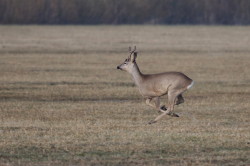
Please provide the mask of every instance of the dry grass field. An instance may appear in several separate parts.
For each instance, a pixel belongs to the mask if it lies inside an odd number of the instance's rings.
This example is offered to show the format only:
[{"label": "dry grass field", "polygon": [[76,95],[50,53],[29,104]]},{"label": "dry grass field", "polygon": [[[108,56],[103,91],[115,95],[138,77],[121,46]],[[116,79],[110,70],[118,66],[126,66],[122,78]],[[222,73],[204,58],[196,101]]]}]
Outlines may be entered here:
[{"label": "dry grass field", "polygon": [[[250,165],[250,27],[196,26],[0,26],[0,165],[7,166],[54,166],[106,165],[175,165],[179,166],[192,165],[225,165],[229,166],[240,165]],[[193,88],[184,93],[185,103],[175,107],[175,112],[179,114],[180,118],[165,117],[155,124],[150,125],[146,124],[160,114],[156,111],[147,106],[128,73],[116,70],[116,66],[124,61],[128,54],[128,46],[137,46],[138,54],[137,63],[143,73],[154,73],[166,71],[182,71],[195,81]],[[163,97],[161,101],[166,102],[167,98]]]}]

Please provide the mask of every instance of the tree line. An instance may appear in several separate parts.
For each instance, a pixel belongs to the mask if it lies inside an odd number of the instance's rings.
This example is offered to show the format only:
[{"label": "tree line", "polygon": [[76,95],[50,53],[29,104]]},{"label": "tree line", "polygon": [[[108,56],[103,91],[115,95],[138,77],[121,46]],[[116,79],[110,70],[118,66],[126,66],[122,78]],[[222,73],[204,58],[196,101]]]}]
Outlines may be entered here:
[{"label": "tree line", "polygon": [[250,0],[0,0],[0,24],[229,24],[236,24],[245,25],[250,24]]}]

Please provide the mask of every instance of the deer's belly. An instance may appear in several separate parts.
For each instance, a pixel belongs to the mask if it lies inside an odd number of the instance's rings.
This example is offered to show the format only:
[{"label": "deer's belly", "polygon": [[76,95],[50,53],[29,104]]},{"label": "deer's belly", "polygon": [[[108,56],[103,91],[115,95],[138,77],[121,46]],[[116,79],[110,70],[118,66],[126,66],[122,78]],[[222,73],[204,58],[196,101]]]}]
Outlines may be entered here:
[{"label": "deer's belly", "polygon": [[167,94],[167,90],[165,89],[161,89],[157,88],[159,89],[149,88],[139,88],[139,90],[142,96],[145,97],[157,97],[162,96],[166,94]]}]

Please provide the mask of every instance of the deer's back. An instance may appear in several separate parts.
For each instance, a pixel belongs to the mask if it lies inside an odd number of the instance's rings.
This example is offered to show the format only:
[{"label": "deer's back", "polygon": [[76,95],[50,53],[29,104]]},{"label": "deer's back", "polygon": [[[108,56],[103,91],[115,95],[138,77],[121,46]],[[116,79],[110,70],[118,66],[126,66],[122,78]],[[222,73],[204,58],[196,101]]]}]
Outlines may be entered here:
[{"label": "deer's back", "polygon": [[143,78],[143,82],[140,86],[139,89],[141,93],[143,96],[152,97],[160,96],[165,95],[168,91],[169,90],[175,90],[188,88],[186,87],[191,84],[192,80],[184,74],[180,72],[164,72],[166,73],[152,74],[144,75]]}]

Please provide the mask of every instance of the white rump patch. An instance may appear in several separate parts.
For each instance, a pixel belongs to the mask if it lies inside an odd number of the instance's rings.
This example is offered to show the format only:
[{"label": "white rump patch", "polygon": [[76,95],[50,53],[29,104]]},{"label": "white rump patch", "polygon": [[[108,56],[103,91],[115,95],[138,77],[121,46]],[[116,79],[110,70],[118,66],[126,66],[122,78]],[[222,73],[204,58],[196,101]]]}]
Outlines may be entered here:
[{"label": "white rump patch", "polygon": [[187,86],[187,89],[189,89],[194,85],[194,81],[192,81],[190,85]]}]

